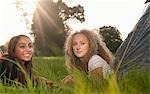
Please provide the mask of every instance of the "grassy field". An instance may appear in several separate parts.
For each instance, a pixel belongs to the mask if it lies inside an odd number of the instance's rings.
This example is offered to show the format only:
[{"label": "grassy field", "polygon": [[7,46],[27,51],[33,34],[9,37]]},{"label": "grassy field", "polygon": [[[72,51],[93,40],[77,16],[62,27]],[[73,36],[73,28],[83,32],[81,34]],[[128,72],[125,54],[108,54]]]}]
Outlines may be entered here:
[{"label": "grassy field", "polygon": [[33,87],[30,83],[27,88],[18,87],[14,86],[7,86],[0,83],[0,94],[150,94],[150,75],[146,72],[142,72],[138,74],[132,73],[129,75],[117,81],[116,80],[115,76],[113,75],[107,80],[100,81],[96,80],[96,81],[83,74],[79,73],[78,71],[74,72],[73,76],[75,77],[75,82],[77,83],[71,83],[67,85],[62,85],[60,84],[60,80],[62,79],[68,74],[66,69],[64,57],[34,57],[33,62],[33,64],[34,70],[37,74],[54,81],[55,85],[55,86],[50,88],[48,87],[43,86]]}]

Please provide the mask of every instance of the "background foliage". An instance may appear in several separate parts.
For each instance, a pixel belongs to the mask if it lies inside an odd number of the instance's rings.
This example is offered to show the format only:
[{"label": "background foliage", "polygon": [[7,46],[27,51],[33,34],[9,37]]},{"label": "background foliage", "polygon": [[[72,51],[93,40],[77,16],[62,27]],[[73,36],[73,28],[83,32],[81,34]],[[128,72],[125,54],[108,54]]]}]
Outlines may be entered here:
[{"label": "background foliage", "polygon": [[56,55],[58,56],[63,55],[63,48],[66,34],[69,28],[66,24],[65,21],[66,21],[71,18],[75,18],[80,21],[83,22],[84,20],[84,10],[82,6],[78,5],[79,6],[70,7],[65,4],[62,0],[58,0],[58,2],[54,2],[51,0],[40,0],[38,3],[37,7],[33,15],[33,19],[32,30],[35,35],[35,47],[36,55],[42,55],[47,56],[51,55],[56,56]]},{"label": "background foliage", "polygon": [[104,26],[100,28],[99,29],[99,35],[100,33],[103,37],[104,38],[104,42],[105,42],[107,46],[114,55],[117,49],[123,41],[122,41],[121,37],[121,33],[120,33],[118,29],[117,31],[117,28],[110,26]]}]

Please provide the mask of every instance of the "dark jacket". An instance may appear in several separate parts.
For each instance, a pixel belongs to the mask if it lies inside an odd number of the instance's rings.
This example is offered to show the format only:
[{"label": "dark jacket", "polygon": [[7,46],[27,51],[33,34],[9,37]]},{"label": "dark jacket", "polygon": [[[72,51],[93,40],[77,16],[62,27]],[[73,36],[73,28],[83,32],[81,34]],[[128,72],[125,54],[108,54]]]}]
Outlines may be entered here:
[{"label": "dark jacket", "polygon": [[[0,59],[0,76],[2,80],[2,82],[8,84],[8,83],[11,84],[13,79],[14,80],[15,80],[23,84],[24,85],[26,85],[26,80],[24,79],[26,79],[24,74],[20,69],[17,64],[18,63],[20,63],[15,61],[16,60],[9,59],[11,58],[7,55],[6,55],[4,56]],[[21,66],[29,76],[31,79],[31,73],[32,63],[30,62],[25,62],[23,66],[22,64]]]}]

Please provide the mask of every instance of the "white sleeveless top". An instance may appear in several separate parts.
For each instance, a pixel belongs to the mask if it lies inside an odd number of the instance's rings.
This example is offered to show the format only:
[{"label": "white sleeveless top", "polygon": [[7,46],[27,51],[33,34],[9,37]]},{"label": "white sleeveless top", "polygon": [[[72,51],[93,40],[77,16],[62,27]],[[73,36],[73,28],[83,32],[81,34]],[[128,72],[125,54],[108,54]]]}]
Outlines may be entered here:
[{"label": "white sleeveless top", "polygon": [[103,72],[103,76],[104,78],[108,78],[108,77],[112,72],[111,68],[105,60],[98,55],[93,55],[90,59],[88,63],[88,70],[89,72],[97,68],[102,67]]}]

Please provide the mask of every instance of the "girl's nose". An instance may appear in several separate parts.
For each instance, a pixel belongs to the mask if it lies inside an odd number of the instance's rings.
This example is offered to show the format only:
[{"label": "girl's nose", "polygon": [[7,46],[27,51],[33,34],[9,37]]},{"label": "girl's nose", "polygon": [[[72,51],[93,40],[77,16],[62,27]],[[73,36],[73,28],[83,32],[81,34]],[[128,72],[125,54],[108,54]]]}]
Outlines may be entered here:
[{"label": "girl's nose", "polygon": [[80,49],[80,45],[77,45],[76,49],[79,50]]},{"label": "girl's nose", "polygon": [[32,48],[27,46],[26,49],[28,51],[32,51]]}]

